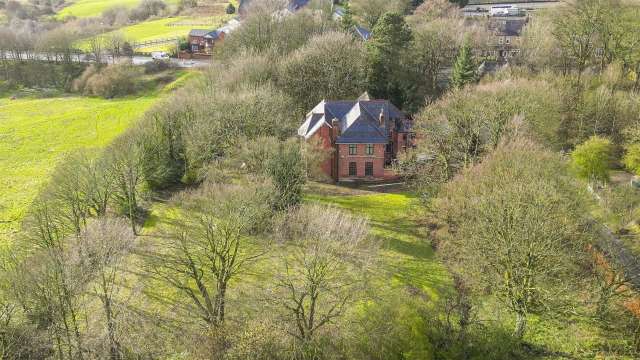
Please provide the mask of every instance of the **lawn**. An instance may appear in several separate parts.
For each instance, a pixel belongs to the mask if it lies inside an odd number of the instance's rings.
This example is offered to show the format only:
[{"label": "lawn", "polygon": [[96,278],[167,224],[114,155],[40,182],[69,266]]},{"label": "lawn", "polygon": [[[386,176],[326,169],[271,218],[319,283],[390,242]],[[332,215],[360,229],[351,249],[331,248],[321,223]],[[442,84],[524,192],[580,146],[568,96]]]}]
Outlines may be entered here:
[{"label": "lawn", "polygon": [[138,118],[156,101],[157,97],[130,98],[118,100],[78,97],[63,97],[44,99],[26,99],[10,100],[6,98],[0,99],[0,171],[2,175],[0,179],[0,245],[7,245],[7,240],[18,230],[20,221],[23,217],[30,203],[47,180],[56,163],[64,153],[75,149],[91,147],[95,148],[104,147]]},{"label": "lawn", "polygon": [[[80,18],[101,16],[102,12],[110,8],[117,7],[124,7],[131,8],[137,6],[142,0],[76,0],[70,5],[62,9],[56,16],[57,18],[62,19],[66,17],[73,16]],[[171,4],[177,4],[179,0],[165,0],[166,3]]]},{"label": "lawn", "polygon": [[[391,287],[407,287],[419,289],[430,297],[436,299],[443,290],[449,288],[451,281],[447,270],[441,262],[437,260],[431,245],[426,240],[426,234],[409,215],[417,213],[417,205],[414,198],[410,194],[404,193],[391,193],[357,192],[356,194],[328,195],[316,190],[306,196],[307,201],[318,202],[349,210],[354,213],[369,218],[372,230],[372,235],[377,237],[382,245],[380,253],[384,276],[380,280],[385,281],[390,280]],[[331,189],[331,186],[324,185],[320,188]]]},{"label": "lawn", "polygon": [[[318,202],[344,209],[369,219],[371,227],[371,235],[379,241],[380,245],[377,259],[367,279],[368,295],[374,296],[373,300],[355,304],[349,311],[348,319],[360,319],[383,298],[393,298],[408,306],[401,312],[406,325],[420,320],[410,307],[411,301],[402,297],[410,293],[418,299],[437,299],[452,289],[451,279],[446,268],[436,257],[421,228],[412,217],[417,211],[415,199],[408,193],[380,193],[312,183],[307,189],[304,201],[308,203]],[[240,276],[232,279],[226,301],[228,310],[227,317],[231,323],[249,318],[258,318],[264,313],[276,313],[280,311],[270,299],[277,276],[283,271],[282,257],[288,253],[288,247],[269,245],[269,240],[258,236],[247,245],[250,253],[267,252],[256,261],[249,263]],[[175,203],[159,201],[152,204],[150,214],[145,223],[139,246],[146,249],[156,246],[156,237],[167,229],[168,220],[174,218],[178,210]],[[127,282],[144,284],[143,291],[153,298],[167,299],[185,298],[183,294],[165,284],[142,278],[136,279],[128,278]],[[150,302],[144,300],[145,296],[138,296],[130,305],[142,311],[164,314],[169,319],[180,318],[180,312],[173,307],[172,301]],[[414,333],[411,346],[420,349],[424,342],[423,333]],[[132,265],[142,266],[134,255],[130,260]]]}]

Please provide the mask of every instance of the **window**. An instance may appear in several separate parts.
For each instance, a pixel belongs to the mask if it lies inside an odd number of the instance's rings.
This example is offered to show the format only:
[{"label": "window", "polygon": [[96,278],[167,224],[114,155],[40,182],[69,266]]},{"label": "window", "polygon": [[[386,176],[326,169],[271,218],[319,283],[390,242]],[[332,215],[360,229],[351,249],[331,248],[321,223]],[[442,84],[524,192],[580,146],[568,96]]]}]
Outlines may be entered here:
[{"label": "window", "polygon": [[365,176],[373,176],[373,162],[366,162],[365,165]]},{"label": "window", "polygon": [[365,153],[367,155],[373,155],[374,153],[374,145],[372,144],[366,144]]},{"label": "window", "polygon": [[357,167],[356,162],[350,162],[349,165],[349,176],[357,176]]},{"label": "window", "polygon": [[505,37],[505,40],[506,44],[510,44],[511,43],[511,39],[507,37],[506,39]]},{"label": "window", "polygon": [[503,37],[499,37],[498,42],[499,44],[503,44],[504,43],[504,39]]},{"label": "window", "polygon": [[191,47],[192,52],[198,52],[199,50],[199,46],[196,44],[192,44]]},{"label": "window", "polygon": [[357,145],[355,144],[349,144],[349,155],[356,155],[357,153]]},{"label": "window", "polygon": [[386,150],[385,148],[386,153],[392,153],[393,151],[393,143],[387,143],[386,146]]}]

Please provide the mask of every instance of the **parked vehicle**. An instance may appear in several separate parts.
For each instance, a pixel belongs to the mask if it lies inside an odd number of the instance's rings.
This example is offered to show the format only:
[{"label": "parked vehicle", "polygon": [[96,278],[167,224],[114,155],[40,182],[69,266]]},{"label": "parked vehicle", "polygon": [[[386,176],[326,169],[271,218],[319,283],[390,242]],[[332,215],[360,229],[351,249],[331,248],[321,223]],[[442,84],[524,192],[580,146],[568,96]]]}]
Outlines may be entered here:
[{"label": "parked vehicle", "polygon": [[167,60],[169,59],[169,55],[165,52],[152,52],[151,55],[152,59],[157,60]]}]

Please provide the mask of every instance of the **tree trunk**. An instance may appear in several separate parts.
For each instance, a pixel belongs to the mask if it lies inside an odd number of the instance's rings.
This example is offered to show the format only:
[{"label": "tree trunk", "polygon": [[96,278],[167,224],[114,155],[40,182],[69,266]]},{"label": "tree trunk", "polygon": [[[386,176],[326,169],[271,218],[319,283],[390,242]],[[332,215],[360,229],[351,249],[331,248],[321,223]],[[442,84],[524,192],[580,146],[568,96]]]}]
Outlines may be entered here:
[{"label": "tree trunk", "polygon": [[516,314],[516,323],[514,331],[513,336],[518,339],[522,339],[525,333],[527,323],[526,314],[519,312],[517,313]]}]

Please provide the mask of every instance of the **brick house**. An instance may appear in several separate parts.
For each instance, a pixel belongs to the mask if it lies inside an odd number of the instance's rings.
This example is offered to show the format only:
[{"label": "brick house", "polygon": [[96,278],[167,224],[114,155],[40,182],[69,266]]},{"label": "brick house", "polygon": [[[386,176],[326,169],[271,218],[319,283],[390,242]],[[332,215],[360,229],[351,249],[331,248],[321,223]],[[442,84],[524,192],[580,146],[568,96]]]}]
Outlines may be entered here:
[{"label": "brick house", "polygon": [[414,146],[414,137],[411,127],[411,121],[396,107],[387,100],[370,100],[366,94],[357,100],[341,101],[322,101],[308,113],[304,123],[299,127],[298,134],[307,141],[316,141],[324,148],[330,151],[330,157],[322,165],[322,171],[336,181],[367,180],[383,180],[397,177],[390,168],[397,157],[398,153]]},{"label": "brick house", "polygon": [[225,36],[225,32],[221,30],[214,30],[194,29],[189,32],[188,37],[189,50],[191,53],[202,54],[210,54],[215,44],[223,41]]}]

